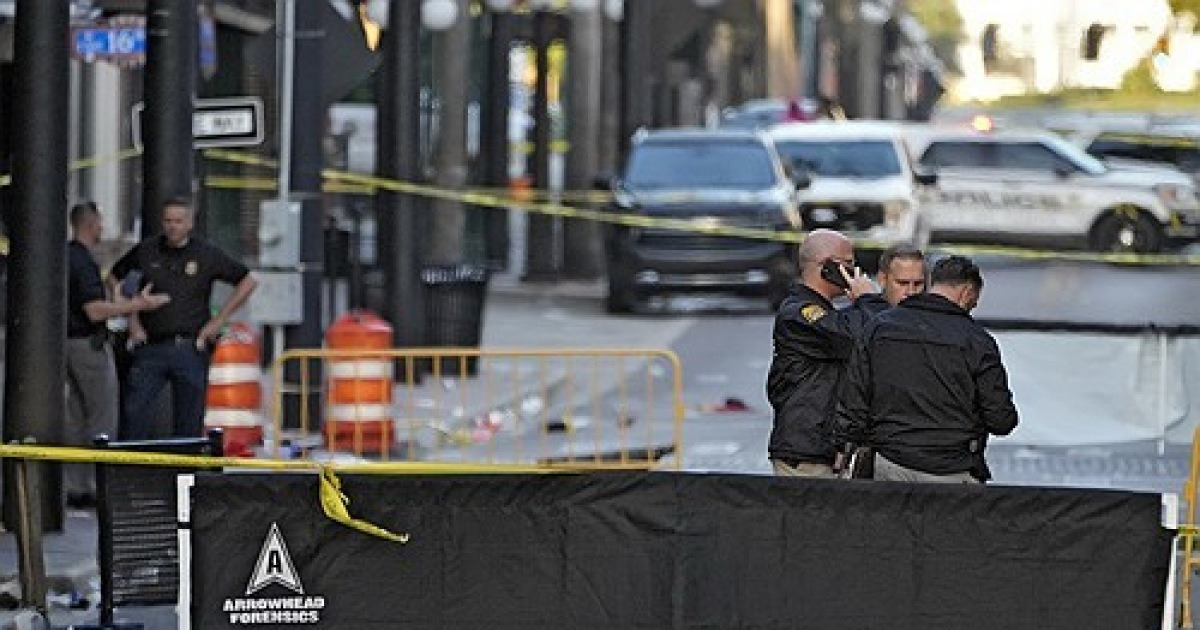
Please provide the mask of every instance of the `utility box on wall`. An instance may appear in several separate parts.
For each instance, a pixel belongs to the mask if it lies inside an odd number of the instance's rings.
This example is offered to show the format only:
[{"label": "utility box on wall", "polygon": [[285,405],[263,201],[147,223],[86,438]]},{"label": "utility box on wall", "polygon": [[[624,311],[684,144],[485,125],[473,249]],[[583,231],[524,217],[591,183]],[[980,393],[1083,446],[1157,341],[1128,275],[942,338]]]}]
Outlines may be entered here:
[{"label": "utility box on wall", "polygon": [[265,268],[294,269],[298,266],[300,258],[301,203],[292,201],[268,200],[260,204],[260,223],[258,232],[259,246],[259,265]]}]

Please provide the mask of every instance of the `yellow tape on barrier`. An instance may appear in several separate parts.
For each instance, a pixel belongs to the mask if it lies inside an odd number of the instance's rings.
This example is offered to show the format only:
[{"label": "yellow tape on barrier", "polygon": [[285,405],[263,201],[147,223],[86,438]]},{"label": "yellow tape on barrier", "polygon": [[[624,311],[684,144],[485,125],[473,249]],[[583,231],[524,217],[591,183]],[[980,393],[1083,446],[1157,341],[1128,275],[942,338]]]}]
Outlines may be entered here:
[{"label": "yellow tape on barrier", "polygon": [[320,499],[325,515],[333,520],[368,534],[403,544],[407,543],[411,536],[407,533],[401,533],[397,534],[368,522],[353,518],[348,511],[349,499],[341,490],[341,480],[327,467],[323,467],[320,474]]},{"label": "yellow tape on barrier", "polygon": [[563,472],[540,467],[503,465],[423,462],[349,462],[325,463],[306,460],[289,460],[181,455],[111,449],[96,449],[76,447],[18,444],[0,445],[0,459],[6,458],[83,463],[188,467],[221,467],[266,470],[318,471],[324,466],[344,473],[367,474],[519,474]]},{"label": "yellow tape on barrier", "polygon": [[341,481],[334,471],[382,474],[469,474],[486,473],[499,474],[568,472],[561,469],[492,465],[469,465],[395,462],[389,463],[334,464],[306,461],[254,459],[125,451],[117,449],[92,449],[73,447],[10,444],[0,446],[0,459],[5,458],[74,463],[100,463],[112,465],[136,465],[199,468],[233,467],[263,470],[289,470],[315,472],[319,473],[319,498],[323,511],[327,518],[358,531],[395,542],[407,543],[411,537],[406,533],[396,533],[352,516],[349,511],[349,498],[341,491]]}]

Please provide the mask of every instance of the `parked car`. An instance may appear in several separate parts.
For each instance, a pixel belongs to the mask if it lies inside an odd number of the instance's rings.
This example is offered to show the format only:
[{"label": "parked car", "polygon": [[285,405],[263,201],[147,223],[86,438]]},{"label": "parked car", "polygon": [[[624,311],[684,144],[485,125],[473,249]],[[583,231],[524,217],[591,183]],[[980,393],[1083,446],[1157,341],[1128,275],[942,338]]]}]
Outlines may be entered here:
[{"label": "parked car", "polygon": [[929,224],[923,218],[918,202],[918,188],[935,183],[937,177],[914,170],[903,140],[902,125],[877,121],[815,121],[774,125],[768,132],[781,156],[797,172],[804,172],[811,176],[811,185],[797,193],[804,229],[830,228],[841,231],[857,241],[865,241],[885,246],[900,243],[924,247],[929,239]]},{"label": "parked car", "polygon": [[754,99],[733,107],[726,108],[723,112],[719,123],[720,127],[732,129],[765,129],[773,125],[787,120],[789,113],[789,102],[779,99]]},{"label": "parked car", "polygon": [[795,275],[794,244],[774,240],[749,238],[712,233],[723,227],[760,229],[796,232],[802,229],[795,192],[797,187],[769,139],[756,131],[711,129],[666,129],[641,132],[635,137],[622,175],[612,181],[613,211],[638,214],[651,219],[662,218],[688,221],[696,231],[653,225],[644,227],[610,224],[605,237],[608,272],[607,310],[616,313],[630,312],[649,295],[683,292],[716,291],[768,297],[773,306],[781,302]]},{"label": "parked car", "polygon": [[906,138],[921,167],[937,170],[937,186],[924,189],[921,202],[935,239],[1059,247],[1085,247],[1096,251],[1155,252],[1195,241],[1200,223],[1200,198],[1191,179],[1179,172],[1160,168],[1127,169],[1109,166],[1058,135],[1042,130],[1007,130],[983,132],[956,126],[928,125],[907,127]]},{"label": "parked car", "polygon": [[1194,181],[1200,183],[1200,127],[1187,128],[1164,128],[1141,131],[1114,131],[1084,132],[1073,135],[1076,144],[1092,155],[1103,160],[1111,166],[1163,166],[1177,169],[1192,177]]}]

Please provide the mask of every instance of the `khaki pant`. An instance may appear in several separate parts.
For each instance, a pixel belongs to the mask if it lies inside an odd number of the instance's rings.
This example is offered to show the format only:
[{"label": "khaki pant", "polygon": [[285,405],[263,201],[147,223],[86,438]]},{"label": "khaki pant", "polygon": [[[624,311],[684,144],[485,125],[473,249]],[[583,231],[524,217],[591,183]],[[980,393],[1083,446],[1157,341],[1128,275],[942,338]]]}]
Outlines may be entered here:
[{"label": "khaki pant", "polygon": [[932,474],[908,468],[895,463],[876,453],[875,458],[874,480],[906,482],[931,483],[976,484],[983,483],[968,472],[962,472],[943,475]]},{"label": "khaki pant", "polygon": [[788,464],[780,460],[772,459],[771,461],[775,476],[796,477],[821,478],[837,478],[831,466],[827,464],[802,462],[798,463],[794,466]]},{"label": "khaki pant", "polygon": [[[67,418],[64,428],[64,443],[73,446],[90,446],[97,434],[105,434],[116,440],[118,420],[118,387],[112,349],[107,343],[97,349],[88,338],[66,340],[65,350],[66,366]],[[63,465],[63,489],[69,494],[95,494],[94,465],[89,463]]]}]

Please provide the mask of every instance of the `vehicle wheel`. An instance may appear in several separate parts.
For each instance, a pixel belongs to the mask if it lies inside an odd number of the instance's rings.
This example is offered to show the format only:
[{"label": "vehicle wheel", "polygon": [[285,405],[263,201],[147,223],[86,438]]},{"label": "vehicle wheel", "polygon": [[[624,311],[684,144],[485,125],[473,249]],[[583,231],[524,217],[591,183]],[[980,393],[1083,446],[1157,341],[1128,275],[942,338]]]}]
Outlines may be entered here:
[{"label": "vehicle wheel", "polygon": [[632,312],[638,303],[638,294],[631,277],[627,274],[618,269],[611,269],[608,278],[608,291],[606,301],[606,312],[613,314],[626,314]]},{"label": "vehicle wheel", "polygon": [[1093,229],[1091,237],[1092,248],[1097,251],[1131,253],[1153,253],[1161,250],[1164,242],[1163,230],[1154,218],[1137,209],[1115,209],[1099,221]]}]

